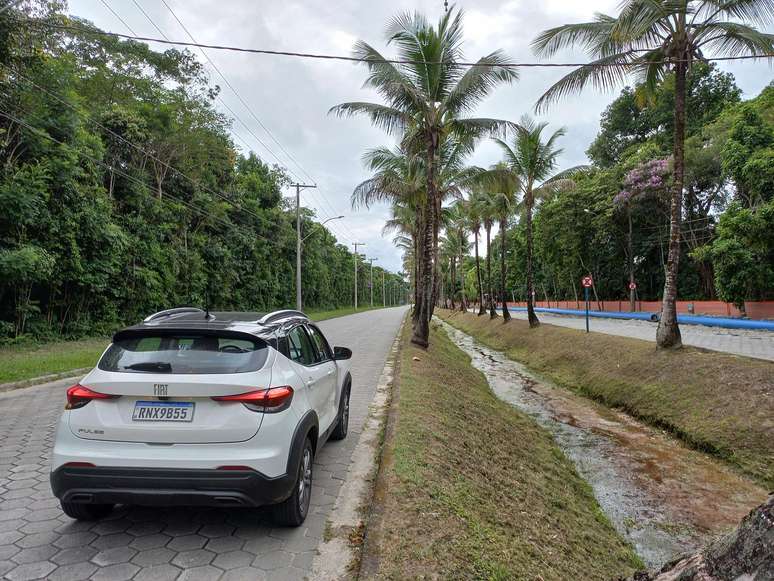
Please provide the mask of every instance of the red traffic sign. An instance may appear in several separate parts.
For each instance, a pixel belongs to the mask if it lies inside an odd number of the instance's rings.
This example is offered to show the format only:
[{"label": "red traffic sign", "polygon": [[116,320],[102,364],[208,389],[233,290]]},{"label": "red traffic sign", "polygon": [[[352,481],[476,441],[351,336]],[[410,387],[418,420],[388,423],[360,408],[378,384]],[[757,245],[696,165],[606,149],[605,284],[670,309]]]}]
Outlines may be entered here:
[{"label": "red traffic sign", "polygon": [[629,290],[635,290],[637,287],[637,285],[634,281],[630,282],[628,286]]},{"label": "red traffic sign", "polygon": [[593,286],[593,279],[591,275],[588,275],[583,277],[582,282],[582,286],[585,288],[589,288]]}]

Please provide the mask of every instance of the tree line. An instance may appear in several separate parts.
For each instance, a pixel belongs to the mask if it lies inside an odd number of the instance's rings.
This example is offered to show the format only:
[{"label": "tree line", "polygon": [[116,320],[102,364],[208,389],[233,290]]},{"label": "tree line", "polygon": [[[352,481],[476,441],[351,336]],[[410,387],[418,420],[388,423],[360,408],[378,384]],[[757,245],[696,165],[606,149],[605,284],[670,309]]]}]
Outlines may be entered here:
[{"label": "tree line", "polygon": [[[143,43],[106,36],[88,22],[64,16],[62,2],[37,0],[0,12],[0,319],[0,341],[105,333],[160,309],[181,305],[260,311],[294,305],[295,206],[281,196],[290,179],[282,168],[267,164],[252,152],[243,155],[235,146],[229,132],[231,121],[212,106],[219,89],[210,84],[204,68],[188,50],[154,51]],[[360,262],[359,296],[369,297],[367,266],[316,221],[312,212],[303,208],[303,281],[305,308],[332,308],[353,304],[354,260]],[[397,300],[396,288],[404,283],[398,274],[385,273],[386,302]],[[374,267],[375,304],[382,304],[382,268]]]},{"label": "tree line", "polygon": [[[476,297],[482,315],[487,305],[493,316],[496,297],[502,299],[504,320],[511,318],[504,302],[517,295],[527,302],[530,327],[540,325],[533,306],[539,290],[556,298],[577,297],[580,276],[593,273],[602,297],[656,298],[662,301],[657,339],[659,347],[680,347],[681,339],[676,317],[676,297],[718,297],[741,305],[745,299],[768,298],[774,285],[774,242],[772,238],[771,87],[751,102],[742,103],[732,76],[719,72],[706,57],[772,56],[774,37],[754,27],[774,21],[774,4],[767,0],[691,0],[684,2],[626,0],[616,17],[600,14],[591,22],[565,25],[542,32],[531,44],[537,56],[550,57],[567,47],[582,47],[591,59],[550,86],[535,105],[535,113],[544,113],[566,96],[593,86],[606,91],[633,78],[637,85],[624,91],[603,114],[600,133],[588,151],[589,166],[560,169],[558,163],[564,130],[526,116],[517,121],[472,117],[477,104],[499,86],[518,82],[519,73],[498,50],[471,64],[462,63],[462,11],[450,9],[434,25],[420,13],[398,15],[388,24],[386,38],[398,55],[392,62],[364,40],[356,43],[355,54],[368,68],[366,86],[379,93],[382,103],[350,102],[332,108],[339,115],[363,115],[398,141],[394,149],[380,147],[365,153],[364,162],[373,175],[353,191],[353,206],[390,201],[394,218],[386,225],[403,251],[414,289],[413,342],[427,346],[429,321],[436,303]],[[495,139],[503,151],[502,161],[489,168],[472,167],[466,161],[481,139]],[[483,269],[478,246],[482,227],[487,238],[487,257]],[[492,272],[492,259],[499,256],[499,277]],[[471,232],[474,240],[474,257],[469,257]],[[490,240],[493,225],[497,225],[496,240]]]}]

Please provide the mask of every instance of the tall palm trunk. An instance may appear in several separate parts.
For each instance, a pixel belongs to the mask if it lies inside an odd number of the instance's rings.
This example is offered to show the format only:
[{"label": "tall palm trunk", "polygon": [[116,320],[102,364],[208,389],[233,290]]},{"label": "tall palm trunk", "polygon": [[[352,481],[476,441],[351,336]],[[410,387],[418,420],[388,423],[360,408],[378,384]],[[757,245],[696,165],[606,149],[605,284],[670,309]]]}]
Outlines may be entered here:
[{"label": "tall palm trunk", "polygon": [[499,225],[501,238],[500,275],[500,286],[502,306],[503,323],[510,321],[511,317],[507,304],[506,285],[506,249],[507,227],[507,216],[501,216]]},{"label": "tall palm trunk", "polygon": [[630,312],[634,312],[636,305],[635,306],[636,292],[634,286],[634,267],[633,244],[633,233],[631,211],[631,206],[627,204],[628,228],[628,238],[627,242],[628,248],[629,285],[629,290]]},{"label": "tall palm trunk", "polygon": [[678,266],[679,266],[682,204],[682,194],[684,182],[685,99],[686,93],[686,54],[681,50],[676,66],[675,85],[674,142],[674,180],[670,211],[670,238],[662,306],[656,339],[659,348],[676,348],[682,345],[676,310]]},{"label": "tall palm trunk", "polygon": [[489,298],[488,299],[490,319],[494,318],[497,316],[493,298],[493,289],[491,271],[491,223],[487,223],[485,227],[486,231],[487,251],[486,267],[487,271],[487,282]]},{"label": "tall palm trunk", "polygon": [[456,270],[456,260],[453,256],[449,258],[450,264],[450,290],[449,294],[450,302],[450,306],[451,310],[456,310],[455,298]]},{"label": "tall palm trunk", "polygon": [[533,193],[530,185],[525,195],[526,215],[527,261],[527,305],[528,319],[530,327],[535,328],[541,324],[534,310],[534,284],[533,261],[533,230],[532,225]]},{"label": "tall palm trunk", "polygon": [[429,324],[432,314],[436,291],[435,280],[437,279],[435,269],[437,263],[433,261],[437,257],[436,213],[437,189],[435,179],[435,161],[438,136],[432,132],[428,137],[426,156],[426,182],[427,188],[423,214],[420,273],[418,311],[411,342],[425,348],[429,345]]},{"label": "tall palm trunk", "polygon": [[459,229],[458,233],[460,241],[459,268],[461,295],[461,304],[460,308],[461,312],[466,312],[467,308],[467,304],[465,290],[464,258],[464,248],[465,234],[464,229]]},{"label": "tall palm trunk", "polygon": [[478,316],[485,314],[486,310],[484,303],[484,293],[480,268],[479,249],[478,239],[479,237],[479,227],[474,230],[475,261],[479,300],[479,307]]}]

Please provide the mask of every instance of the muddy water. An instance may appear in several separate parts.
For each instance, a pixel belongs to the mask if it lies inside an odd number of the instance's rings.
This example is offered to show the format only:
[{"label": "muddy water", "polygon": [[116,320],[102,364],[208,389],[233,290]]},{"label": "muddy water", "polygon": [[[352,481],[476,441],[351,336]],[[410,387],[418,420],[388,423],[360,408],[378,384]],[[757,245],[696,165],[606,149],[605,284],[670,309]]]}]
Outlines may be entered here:
[{"label": "muddy water", "polygon": [[672,438],[629,417],[533,376],[521,365],[441,321],[452,340],[472,358],[472,364],[484,373],[493,392],[501,399],[529,414],[552,433],[557,444],[574,463],[581,476],[590,484],[601,507],[618,531],[629,540],[648,567],[660,566],[676,555],[697,548],[713,537],[732,528],[751,509],[766,500],[767,492],[704,454],[686,448]]}]

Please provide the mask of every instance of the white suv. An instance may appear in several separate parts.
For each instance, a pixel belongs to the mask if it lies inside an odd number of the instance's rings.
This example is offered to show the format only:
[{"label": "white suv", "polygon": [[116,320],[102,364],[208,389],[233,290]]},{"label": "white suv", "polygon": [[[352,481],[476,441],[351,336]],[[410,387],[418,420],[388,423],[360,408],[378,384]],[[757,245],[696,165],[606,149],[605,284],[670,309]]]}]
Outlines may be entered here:
[{"label": "white suv", "polygon": [[303,522],[309,509],[314,455],[328,439],[343,439],[347,434],[351,380],[349,360],[353,352],[343,347],[331,348],[320,330],[300,311],[279,311],[265,315],[253,313],[207,312],[194,308],[177,308],[156,313],[137,325],[118,332],[95,368],[67,392],[67,404],[56,433],[51,476],[52,489],[67,516],[88,521],[107,515],[115,504],[251,507],[272,504],[276,522],[295,527]]}]

